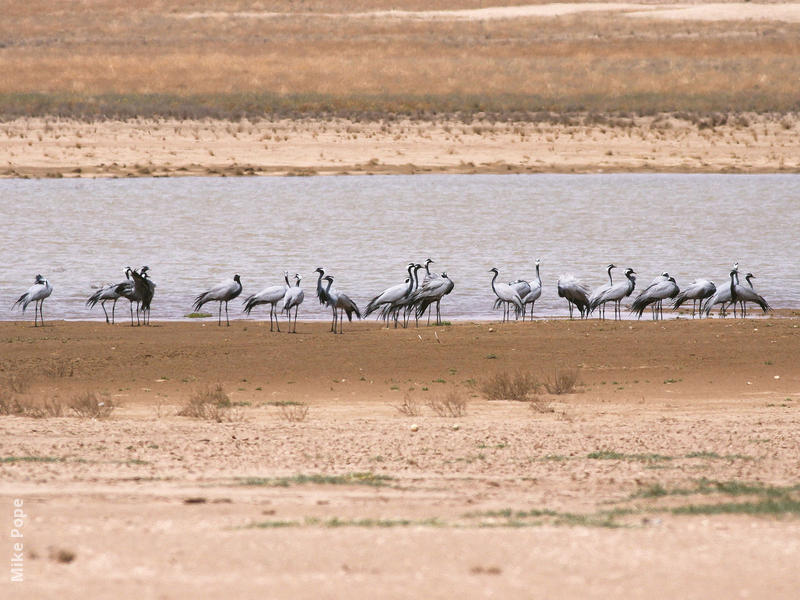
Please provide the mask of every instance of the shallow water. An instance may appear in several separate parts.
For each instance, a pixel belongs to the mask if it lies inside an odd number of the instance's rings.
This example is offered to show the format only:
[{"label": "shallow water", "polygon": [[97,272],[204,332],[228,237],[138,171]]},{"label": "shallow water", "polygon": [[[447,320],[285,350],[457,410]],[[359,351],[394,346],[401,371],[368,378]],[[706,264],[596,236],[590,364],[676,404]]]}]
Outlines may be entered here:
[{"label": "shallow water", "polygon": [[[800,175],[723,175],[641,174],[549,175],[451,175],[225,178],[0,180],[0,213],[4,226],[0,232],[0,320],[20,319],[9,307],[40,272],[55,286],[53,296],[45,302],[45,318],[102,319],[100,306],[89,312],[83,302],[99,284],[122,281],[124,266],[149,265],[157,288],[152,310],[152,319],[178,319],[189,313],[195,295],[238,272],[245,288],[242,296],[281,282],[283,270],[304,274],[305,299],[299,318],[328,318],[314,297],[316,266],[322,266],[336,278],[335,286],[362,306],[386,287],[404,281],[406,263],[432,257],[436,271],[447,271],[456,288],[442,303],[443,319],[496,318],[488,270],[497,265],[503,280],[534,277],[534,260],[541,257],[544,291],[535,308],[538,316],[565,315],[567,302],[557,297],[555,282],[561,273],[571,273],[592,287],[606,282],[605,266],[611,261],[618,265],[617,278],[628,265],[639,273],[639,289],[666,269],[681,286],[703,276],[724,284],[732,262],[739,261],[742,273],[754,272],[756,288],[775,308],[800,307],[800,276],[796,267],[800,249]],[[231,302],[231,315],[241,315],[239,299]],[[267,310],[255,309],[253,318],[266,319]],[[117,306],[124,318],[127,301]]]}]

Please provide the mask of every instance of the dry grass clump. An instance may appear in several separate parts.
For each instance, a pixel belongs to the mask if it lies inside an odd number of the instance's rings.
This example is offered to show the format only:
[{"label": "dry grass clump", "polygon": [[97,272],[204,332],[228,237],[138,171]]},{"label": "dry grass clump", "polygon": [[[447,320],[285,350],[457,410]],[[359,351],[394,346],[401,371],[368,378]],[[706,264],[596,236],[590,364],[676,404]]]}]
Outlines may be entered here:
[{"label": "dry grass clump", "polygon": [[32,380],[32,376],[28,373],[24,373],[15,373],[8,375],[5,379],[5,385],[11,392],[19,394],[25,393],[30,387]]},{"label": "dry grass clump", "polygon": [[54,359],[43,369],[44,375],[54,378],[59,378],[72,377],[74,374],[74,365],[72,361]]},{"label": "dry grass clump", "polygon": [[177,412],[178,416],[183,416],[200,419],[221,422],[232,420],[231,413],[232,404],[229,398],[221,384],[217,384],[214,388],[208,387],[193,394],[182,408]]},{"label": "dry grass clump", "polygon": [[452,388],[442,395],[438,394],[429,398],[426,403],[428,407],[441,417],[462,417],[466,412],[467,400],[459,390]]},{"label": "dry grass clump", "polygon": [[283,419],[289,422],[301,422],[306,419],[309,411],[309,406],[305,403],[285,403],[280,405],[280,411]]},{"label": "dry grass clump", "polygon": [[488,400],[504,400],[527,401],[530,395],[535,394],[541,385],[533,375],[522,373],[517,373],[513,375],[508,373],[498,373],[482,383],[481,391]]},{"label": "dry grass clump", "polygon": [[78,417],[83,418],[102,419],[110,416],[115,406],[110,398],[104,399],[100,399],[96,393],[87,391],[74,397],[68,404],[68,408]]},{"label": "dry grass clump", "polygon": [[19,398],[9,394],[0,396],[0,415],[5,416],[18,416],[36,418],[61,417],[64,413],[64,405],[59,399],[46,399],[40,403],[28,398]]},{"label": "dry grass clump", "polygon": [[549,394],[557,395],[573,393],[577,384],[579,383],[579,373],[577,369],[566,369],[562,370],[557,370],[552,377],[545,380],[544,385]]},{"label": "dry grass clump", "polygon": [[417,416],[421,413],[419,403],[409,392],[404,395],[403,403],[398,405],[394,405],[394,407],[397,411],[406,416]]}]

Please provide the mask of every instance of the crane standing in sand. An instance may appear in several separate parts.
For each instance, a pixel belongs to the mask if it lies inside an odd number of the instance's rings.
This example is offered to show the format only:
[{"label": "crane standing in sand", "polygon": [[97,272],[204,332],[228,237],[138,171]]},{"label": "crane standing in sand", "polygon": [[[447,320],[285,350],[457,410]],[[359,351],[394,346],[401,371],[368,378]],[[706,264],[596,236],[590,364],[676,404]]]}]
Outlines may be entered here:
[{"label": "crane standing in sand", "polygon": [[29,303],[34,302],[35,307],[34,326],[37,327],[37,313],[43,328],[44,322],[43,318],[42,307],[44,300],[52,294],[53,288],[51,284],[42,275],[37,274],[35,278],[35,283],[25,293],[21,295],[13,305],[12,309],[18,305],[22,304],[22,312],[24,313]]},{"label": "crane standing in sand", "polygon": [[226,322],[228,326],[230,325],[228,315],[228,302],[238,296],[242,290],[242,286],[239,274],[235,274],[232,280],[223,282],[211,289],[198,295],[195,300],[193,306],[195,312],[199,312],[203,305],[208,302],[213,301],[219,302],[219,308],[218,325],[221,326],[221,314],[222,304],[225,303],[226,315]]}]

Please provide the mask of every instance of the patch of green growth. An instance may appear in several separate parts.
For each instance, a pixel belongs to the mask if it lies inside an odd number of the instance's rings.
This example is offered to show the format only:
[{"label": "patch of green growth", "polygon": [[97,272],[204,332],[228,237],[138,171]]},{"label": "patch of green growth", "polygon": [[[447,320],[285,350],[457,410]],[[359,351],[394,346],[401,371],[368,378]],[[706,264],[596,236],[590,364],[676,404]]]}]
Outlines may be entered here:
[{"label": "patch of green growth", "polygon": [[711,504],[682,506],[671,509],[672,514],[685,515],[743,514],[752,515],[769,515],[780,516],[788,514],[800,515],[800,500],[792,498],[781,497],[783,498],[771,498],[755,501],[735,502]]},{"label": "patch of green growth", "polygon": [[186,318],[194,319],[211,317],[212,315],[211,313],[199,312],[195,312],[185,315]]},{"label": "patch of green growth", "polygon": [[264,403],[264,405],[271,406],[281,407],[290,406],[298,406],[302,404],[301,402],[288,400],[286,401],[271,401]]},{"label": "patch of green growth", "polygon": [[497,359],[497,355],[493,353],[486,355],[485,359]]},{"label": "patch of green growth", "polygon": [[600,450],[592,452],[587,455],[587,459],[610,460],[621,460],[644,461],[650,462],[653,461],[664,461],[673,460],[673,457],[657,454],[655,453],[625,454],[609,450]]},{"label": "patch of green growth", "polygon": [[270,521],[256,522],[246,526],[246,528],[254,528],[269,529],[273,528],[310,527],[341,528],[346,527],[369,528],[387,528],[416,526],[437,527],[444,527],[445,523],[436,518],[419,520],[401,519],[373,519],[369,518],[357,519],[343,519],[336,517],[324,520],[313,517],[307,517],[302,521]]},{"label": "patch of green growth", "polygon": [[264,521],[260,522],[256,522],[248,525],[247,528],[253,528],[268,529],[281,528],[300,527],[302,523],[295,521]]},{"label": "patch of green growth", "polygon": [[556,455],[548,454],[541,458],[540,460],[547,461],[559,461],[559,462],[568,460],[569,457],[568,457],[564,455]]},{"label": "patch of green growth", "polygon": [[10,456],[6,457],[0,457],[0,463],[29,462],[44,462],[48,463],[57,462],[63,462],[63,458],[47,456]]},{"label": "patch of green growth", "polygon": [[707,459],[730,460],[754,460],[754,457],[740,454],[733,454],[721,455],[712,451],[698,451],[685,454],[685,458],[690,459],[696,458]]},{"label": "patch of green growth", "polygon": [[307,484],[330,485],[363,485],[377,487],[388,485],[394,479],[390,476],[375,474],[371,472],[357,472],[340,475],[331,475],[313,474],[309,475],[301,474],[289,477],[265,478],[254,477],[237,479],[238,485],[251,486],[286,487],[294,484],[301,485]]}]

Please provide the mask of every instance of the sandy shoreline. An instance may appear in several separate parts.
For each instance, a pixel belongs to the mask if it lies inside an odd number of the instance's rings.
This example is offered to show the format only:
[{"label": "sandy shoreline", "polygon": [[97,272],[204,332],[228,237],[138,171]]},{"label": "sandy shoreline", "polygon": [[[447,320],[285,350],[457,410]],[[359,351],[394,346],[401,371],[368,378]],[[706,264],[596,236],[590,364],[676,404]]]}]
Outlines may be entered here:
[{"label": "sandy shoreline", "polygon": [[[299,323],[297,335],[270,334],[265,323],[235,322],[230,328],[192,323],[156,323],[151,328],[56,322],[45,328],[1,322],[0,394],[31,402],[70,399],[90,391],[118,406],[109,419],[0,417],[0,504],[24,501],[25,582],[14,587],[15,597],[192,597],[220,593],[288,598],[348,598],[380,589],[382,597],[527,596],[532,588],[547,596],[572,598],[723,597],[789,598],[799,584],[795,558],[800,525],[795,512],[800,415],[799,319],[789,318],[756,321],[726,320],[621,323],[554,321],[505,325],[483,323],[388,331],[373,324],[356,324],[341,336],[332,336],[324,323]],[[572,394],[541,394],[535,403],[485,400],[480,384],[495,373],[530,372],[541,380],[562,369],[578,369],[580,383]],[[175,415],[192,395],[219,382],[233,404],[222,423]],[[443,397],[448,389],[466,399],[466,412],[458,417],[437,416],[428,399]],[[417,405],[417,416],[404,415],[396,408],[406,399]],[[287,412],[306,405],[309,413],[299,421],[288,420]],[[710,505],[726,508],[717,514],[686,514]],[[0,526],[10,528],[11,509],[0,511]],[[790,514],[773,513],[778,498]]]},{"label": "sandy shoreline", "polygon": [[726,123],[712,127],[702,121],[695,123],[666,116],[625,119],[622,124],[494,123],[479,119],[470,123],[402,121],[364,123],[345,120],[215,121],[148,120],[83,122],[41,118],[19,119],[0,124],[0,177],[102,177],[220,175],[231,176],[264,175],[464,173],[728,172],[737,173],[797,172],[800,168],[800,144],[795,119],[791,116],[772,117],[753,115],[727,118]]}]

